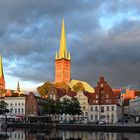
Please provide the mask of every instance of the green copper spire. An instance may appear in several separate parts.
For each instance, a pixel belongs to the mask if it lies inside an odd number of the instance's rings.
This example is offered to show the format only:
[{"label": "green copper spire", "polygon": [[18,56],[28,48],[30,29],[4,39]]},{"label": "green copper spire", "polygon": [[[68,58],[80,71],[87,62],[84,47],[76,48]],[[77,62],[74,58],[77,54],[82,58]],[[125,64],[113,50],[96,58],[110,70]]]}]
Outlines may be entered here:
[{"label": "green copper spire", "polygon": [[0,78],[3,77],[4,79],[3,67],[2,60],[2,56],[0,54]]},{"label": "green copper spire", "polygon": [[20,87],[19,80],[17,86],[17,91],[20,92]]}]

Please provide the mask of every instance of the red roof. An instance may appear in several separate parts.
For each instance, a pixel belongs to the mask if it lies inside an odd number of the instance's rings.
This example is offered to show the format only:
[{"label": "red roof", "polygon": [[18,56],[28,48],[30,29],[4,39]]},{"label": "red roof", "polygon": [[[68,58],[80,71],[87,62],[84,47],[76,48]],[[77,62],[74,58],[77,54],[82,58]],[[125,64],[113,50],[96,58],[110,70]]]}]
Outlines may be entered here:
[{"label": "red roof", "polygon": [[114,94],[114,96],[118,97],[119,98],[121,94],[122,89],[118,88],[120,89],[112,89],[112,90]]}]

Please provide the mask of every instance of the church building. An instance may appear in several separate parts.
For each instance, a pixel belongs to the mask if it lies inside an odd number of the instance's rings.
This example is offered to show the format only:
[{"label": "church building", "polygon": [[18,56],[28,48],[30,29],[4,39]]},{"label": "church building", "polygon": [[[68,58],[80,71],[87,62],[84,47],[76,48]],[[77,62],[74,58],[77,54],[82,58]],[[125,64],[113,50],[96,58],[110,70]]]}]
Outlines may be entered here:
[{"label": "church building", "polygon": [[60,48],[59,52],[56,52],[55,63],[55,83],[64,82],[70,82],[70,80],[71,74],[70,76],[71,62],[70,54],[71,53],[67,52],[66,43],[66,38],[65,29],[64,20],[63,18],[62,25],[61,37],[60,42]]}]

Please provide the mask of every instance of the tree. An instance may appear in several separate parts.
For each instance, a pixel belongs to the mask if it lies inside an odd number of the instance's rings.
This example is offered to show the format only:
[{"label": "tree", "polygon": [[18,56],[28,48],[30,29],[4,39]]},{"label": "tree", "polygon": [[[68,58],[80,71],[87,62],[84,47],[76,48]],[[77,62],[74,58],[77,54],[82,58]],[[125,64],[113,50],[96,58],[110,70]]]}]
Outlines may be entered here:
[{"label": "tree", "polygon": [[85,90],[84,86],[81,82],[77,82],[73,87],[73,90],[76,92],[80,91],[84,91]]},{"label": "tree", "polygon": [[54,87],[54,84],[53,84],[49,82],[45,82],[42,86],[38,87],[37,86],[37,90],[41,97],[47,97],[47,94],[50,89],[50,88]]},{"label": "tree", "polygon": [[4,114],[9,112],[9,110],[7,108],[8,105],[5,101],[1,100],[0,103],[0,114]]},{"label": "tree", "polygon": [[52,115],[50,114],[55,114],[55,101],[53,99],[47,98],[46,101],[46,103],[44,107],[44,113],[47,114]]},{"label": "tree", "polygon": [[70,102],[69,109],[70,107],[70,114],[73,115],[80,115],[82,112],[80,104],[78,100],[76,99],[78,98],[72,98]]},{"label": "tree", "polygon": [[63,114],[63,110],[62,103],[60,100],[56,100],[55,103],[55,113],[59,115],[59,114]]},{"label": "tree", "polygon": [[70,114],[70,99],[64,98],[62,102],[62,112],[65,114]]}]

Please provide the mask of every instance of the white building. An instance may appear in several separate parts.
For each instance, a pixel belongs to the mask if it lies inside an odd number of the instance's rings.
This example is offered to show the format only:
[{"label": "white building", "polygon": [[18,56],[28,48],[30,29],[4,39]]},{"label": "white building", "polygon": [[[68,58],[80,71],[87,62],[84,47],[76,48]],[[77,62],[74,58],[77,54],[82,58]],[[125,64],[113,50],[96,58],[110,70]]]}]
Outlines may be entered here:
[{"label": "white building", "polygon": [[129,103],[129,114],[136,116],[139,116],[140,114],[140,97],[135,97],[135,98],[130,100]]},{"label": "white building", "polygon": [[117,105],[112,105],[114,104],[110,105],[92,105],[92,103],[89,107],[89,120],[91,121],[95,121],[104,120],[109,123],[113,123],[117,122],[117,109],[118,109]]},{"label": "white building", "polygon": [[89,105],[88,101],[88,97],[84,95],[85,94],[81,91],[77,92],[77,95],[75,97],[75,99],[76,97],[79,102],[81,107],[82,113],[81,117],[87,119],[88,119]]},{"label": "white building", "polygon": [[26,97],[6,97],[2,99],[0,99],[0,101],[3,100],[8,104],[7,109],[10,111],[9,114],[12,115],[25,116],[25,105]]}]

